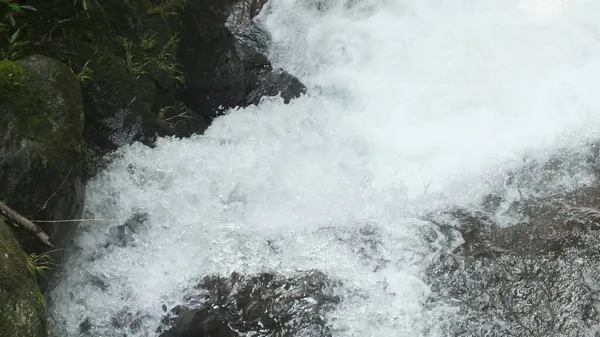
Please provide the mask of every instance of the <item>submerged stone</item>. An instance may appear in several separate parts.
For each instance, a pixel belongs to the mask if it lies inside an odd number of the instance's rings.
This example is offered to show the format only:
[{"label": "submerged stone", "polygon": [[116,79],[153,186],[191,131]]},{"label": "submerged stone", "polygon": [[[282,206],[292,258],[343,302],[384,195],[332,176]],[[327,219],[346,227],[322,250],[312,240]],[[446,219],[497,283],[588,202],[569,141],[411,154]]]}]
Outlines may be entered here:
[{"label": "submerged stone", "polygon": [[333,292],[335,282],[322,272],[310,271],[294,277],[285,277],[271,273],[246,276],[234,273],[230,277],[206,276],[197,287],[201,295],[187,297],[188,306],[179,306],[173,309],[164,320],[168,329],[162,332],[160,337],[181,337],[204,336],[220,337],[263,336],[332,336],[325,315],[341,301]]}]

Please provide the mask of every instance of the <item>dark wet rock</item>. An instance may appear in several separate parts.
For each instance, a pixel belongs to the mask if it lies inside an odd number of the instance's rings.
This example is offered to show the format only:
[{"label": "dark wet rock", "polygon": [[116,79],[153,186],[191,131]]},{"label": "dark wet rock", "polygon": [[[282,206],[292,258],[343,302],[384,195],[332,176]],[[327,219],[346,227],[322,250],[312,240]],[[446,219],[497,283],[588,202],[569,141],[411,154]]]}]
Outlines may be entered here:
[{"label": "dark wet rock", "polygon": [[220,110],[257,103],[261,95],[280,95],[287,101],[300,95],[305,91],[305,87],[294,77],[281,70],[273,70],[265,55],[269,40],[268,34],[253,22],[252,18],[262,5],[262,1],[193,1],[183,18],[183,26],[179,57],[189,81],[187,86],[181,95],[183,101],[193,110],[201,112],[202,116],[208,121],[217,116]]},{"label": "dark wet rock", "polygon": [[148,216],[146,213],[139,213],[134,215],[121,225],[110,227],[108,231],[107,240],[105,247],[113,246],[118,247],[124,247],[133,243],[135,239],[135,235],[141,228],[147,220]]},{"label": "dark wet rock", "polygon": [[138,141],[148,145],[153,143],[156,136],[162,131],[156,117],[157,112],[152,109],[156,96],[156,86],[150,81],[137,77],[127,69],[126,65],[118,55],[108,52],[94,60],[95,71],[93,80],[83,84],[84,104],[86,113],[85,136],[86,143],[90,151],[99,157],[122,146]]},{"label": "dark wet rock", "polygon": [[[35,54],[16,62],[0,61],[0,87],[2,99],[0,105],[0,196],[15,210],[32,219],[50,220],[79,219],[83,210],[85,185],[82,177],[84,173],[83,112],[81,93],[78,82],[72,71],[65,65],[53,59]],[[66,247],[72,237],[76,223],[45,224],[41,223],[42,229],[49,234],[56,248]],[[30,234],[17,229],[17,235],[24,249],[29,252],[35,251],[39,252],[46,248]]]},{"label": "dark wet rock", "polygon": [[112,319],[111,325],[116,329],[122,329],[126,327],[128,328],[130,332],[134,334],[140,331],[144,319],[150,316],[139,313],[134,314],[130,312],[129,308],[124,308],[118,313]]},{"label": "dark wet rock", "polygon": [[160,337],[181,337],[204,336],[220,337],[263,336],[332,336],[324,315],[339,303],[341,299],[333,294],[333,288],[336,284],[326,275],[317,271],[310,271],[294,277],[284,277],[270,273],[247,276],[234,273],[228,278],[213,276],[205,277],[197,288],[202,294],[187,298],[187,302],[195,305],[175,307],[165,319],[168,330],[162,332]]},{"label": "dark wet rock", "polygon": [[299,80],[288,73],[279,69],[273,70],[266,68],[251,72],[249,78],[257,78],[251,83],[255,83],[255,86],[247,94],[242,105],[246,106],[252,104],[257,105],[263,97],[269,97],[281,95],[285,103],[289,103],[292,99],[297,97],[296,93],[304,92],[305,87]]},{"label": "dark wet rock", "polygon": [[92,324],[89,317],[79,324],[79,333],[84,336],[88,336],[91,334]]},{"label": "dark wet rock", "polygon": [[249,4],[249,9],[248,7],[249,15],[251,19],[255,17],[259,14],[268,1],[269,0],[251,0]]}]

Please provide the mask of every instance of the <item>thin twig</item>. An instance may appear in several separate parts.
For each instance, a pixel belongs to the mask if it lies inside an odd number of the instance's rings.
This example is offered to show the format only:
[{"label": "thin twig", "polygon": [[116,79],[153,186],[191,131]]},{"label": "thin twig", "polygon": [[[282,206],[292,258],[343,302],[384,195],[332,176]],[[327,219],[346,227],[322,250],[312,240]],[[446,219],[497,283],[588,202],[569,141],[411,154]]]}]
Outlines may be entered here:
[{"label": "thin twig", "polygon": [[[60,20],[53,26],[48,35],[49,42],[50,41],[52,41],[52,34],[55,29],[61,24],[65,22],[71,21],[70,20],[70,18],[65,19],[61,20]],[[45,37],[44,35],[44,39],[43,37],[42,42],[44,41]]]},{"label": "thin twig", "polygon": [[33,215],[37,214],[42,211],[45,210],[49,202],[58,192],[63,186],[66,181],[66,180],[71,173],[72,171],[71,169],[64,178],[60,185],[50,197],[48,198],[40,209],[34,213],[33,214]]}]

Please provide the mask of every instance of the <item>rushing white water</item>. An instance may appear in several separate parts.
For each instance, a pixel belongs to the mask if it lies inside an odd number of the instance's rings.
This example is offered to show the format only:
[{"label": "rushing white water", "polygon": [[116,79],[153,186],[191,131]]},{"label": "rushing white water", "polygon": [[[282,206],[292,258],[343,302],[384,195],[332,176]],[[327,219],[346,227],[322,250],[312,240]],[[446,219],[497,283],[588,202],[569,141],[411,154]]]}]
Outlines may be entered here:
[{"label": "rushing white water", "polygon": [[[180,303],[186,292],[202,275],[274,271],[284,274],[315,267],[342,281],[343,302],[329,319],[336,336],[444,336],[437,328],[440,319],[451,318],[452,308],[423,309],[429,292],[422,273],[437,252],[418,235],[425,224],[418,215],[448,205],[476,203],[482,195],[502,184],[500,171],[517,166],[524,155],[542,158],[558,147],[572,148],[598,135],[600,118],[600,3],[592,0],[362,0],[271,0],[258,19],[272,34],[271,58],[274,64],[294,73],[309,87],[309,93],[285,106],[280,99],[266,99],[257,107],[235,110],[219,118],[204,135],[183,140],[162,138],[154,150],[138,144],[122,148],[112,166],[88,185],[87,209],[94,218],[126,219],[139,212],[149,216],[127,245],[114,245],[111,229],[122,223],[85,223],[77,243],[83,249],[68,262],[69,272],[51,295],[54,304],[52,316],[54,336],[78,336],[79,324],[89,316],[97,336],[114,336],[123,332],[110,321],[125,308],[141,317],[142,329],[127,336],[153,335],[162,315],[161,304],[171,307]],[[368,224],[382,233],[378,256],[372,260],[352,252],[352,241],[338,240],[338,235]],[[585,174],[560,181],[560,188],[586,183]],[[380,258],[391,261],[383,268],[374,269]]]}]

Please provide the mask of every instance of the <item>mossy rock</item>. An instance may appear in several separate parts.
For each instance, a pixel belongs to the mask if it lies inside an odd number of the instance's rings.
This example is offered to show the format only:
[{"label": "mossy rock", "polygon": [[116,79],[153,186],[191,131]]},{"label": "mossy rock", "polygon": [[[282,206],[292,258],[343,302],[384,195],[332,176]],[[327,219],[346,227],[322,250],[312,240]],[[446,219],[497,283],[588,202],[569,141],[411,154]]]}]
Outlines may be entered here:
[{"label": "mossy rock", "polygon": [[[13,208],[20,213],[34,219],[74,219],[82,216],[84,198],[84,185],[82,175],[85,170],[84,153],[84,146],[82,134],[84,118],[81,94],[78,81],[69,67],[53,59],[44,56],[34,55],[15,62],[4,61],[0,63],[0,116],[0,183],[1,197]],[[49,235],[59,248],[69,241],[74,228],[74,223],[56,225],[41,225]],[[26,251],[40,251],[44,248],[29,234],[18,231],[16,235]]]},{"label": "mossy rock", "polygon": [[44,299],[36,282],[35,277],[28,267],[28,258],[19,245],[8,225],[0,217],[0,336],[21,337],[41,337],[46,336],[46,309]]}]

